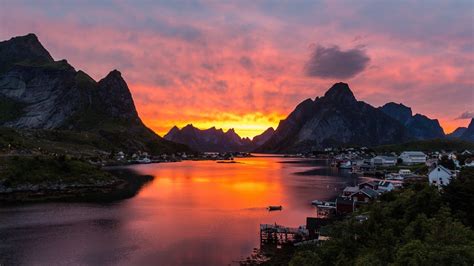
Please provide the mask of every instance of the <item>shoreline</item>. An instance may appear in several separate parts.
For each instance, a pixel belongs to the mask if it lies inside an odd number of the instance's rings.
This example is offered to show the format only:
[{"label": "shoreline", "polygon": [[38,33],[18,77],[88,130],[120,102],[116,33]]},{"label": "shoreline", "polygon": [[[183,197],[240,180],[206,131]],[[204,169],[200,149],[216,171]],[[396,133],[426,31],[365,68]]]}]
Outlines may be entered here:
[{"label": "shoreline", "polygon": [[114,176],[114,180],[107,182],[99,181],[95,184],[82,184],[78,183],[70,184],[61,184],[59,183],[46,185],[42,184],[24,184],[10,188],[6,191],[0,193],[0,206],[20,205],[25,204],[52,202],[82,202],[103,203],[119,201],[130,198],[136,195],[144,185],[152,181],[154,177],[149,175],[140,175],[132,170],[124,168],[118,169],[104,169],[103,171],[109,172]]}]

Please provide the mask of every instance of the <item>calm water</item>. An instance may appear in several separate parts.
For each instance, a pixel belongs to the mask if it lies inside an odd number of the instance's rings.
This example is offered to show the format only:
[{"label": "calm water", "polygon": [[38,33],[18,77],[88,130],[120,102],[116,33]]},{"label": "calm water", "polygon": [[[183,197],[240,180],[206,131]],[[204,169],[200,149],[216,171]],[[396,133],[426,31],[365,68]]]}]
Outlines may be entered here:
[{"label": "calm water", "polygon": [[[309,205],[313,199],[330,200],[347,184],[355,184],[357,180],[344,173],[327,167],[325,161],[319,161],[300,159],[257,157],[240,159],[234,164],[220,164],[210,161],[139,165],[131,167],[139,172],[156,176],[154,181],[145,186],[135,198],[111,204],[65,204],[53,203],[0,208],[0,265],[34,264],[39,265],[77,264],[96,265],[228,265],[249,255],[259,244],[259,223],[277,223],[290,226],[303,225],[307,216],[315,216],[315,210]],[[283,211],[269,212],[265,209],[269,205],[283,205]]]}]

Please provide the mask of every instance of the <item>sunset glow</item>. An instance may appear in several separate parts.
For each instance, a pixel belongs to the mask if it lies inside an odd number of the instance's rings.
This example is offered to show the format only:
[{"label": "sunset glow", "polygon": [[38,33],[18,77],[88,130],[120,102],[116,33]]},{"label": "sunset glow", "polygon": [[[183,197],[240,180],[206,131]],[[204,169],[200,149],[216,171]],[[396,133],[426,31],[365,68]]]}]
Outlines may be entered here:
[{"label": "sunset glow", "polygon": [[[40,2],[15,1],[8,4],[8,9],[0,7],[0,38],[4,40],[34,31],[56,60],[67,58],[72,65],[87,72],[98,81],[114,68],[120,70],[128,83],[140,115],[144,122],[162,136],[174,125],[181,127],[191,123],[202,129],[214,126],[226,130],[233,127],[240,136],[251,137],[271,126],[275,127],[303,99],[321,96],[334,82],[343,81],[349,83],[357,98],[376,106],[392,101],[412,107],[414,113],[420,113],[439,120],[447,134],[459,126],[466,126],[470,118],[458,119],[461,113],[474,111],[473,87],[474,55],[472,29],[472,1],[438,4],[427,2],[413,3],[408,10],[404,4],[391,3],[377,4],[361,1],[347,3],[330,1],[289,2],[276,7],[271,1],[201,2],[175,4],[170,1],[155,3],[146,1],[126,2],[107,1],[84,4],[80,1],[66,5],[61,2],[45,5]],[[326,75],[317,69],[307,71],[316,50],[322,53],[351,53],[360,60],[339,75]]]}]

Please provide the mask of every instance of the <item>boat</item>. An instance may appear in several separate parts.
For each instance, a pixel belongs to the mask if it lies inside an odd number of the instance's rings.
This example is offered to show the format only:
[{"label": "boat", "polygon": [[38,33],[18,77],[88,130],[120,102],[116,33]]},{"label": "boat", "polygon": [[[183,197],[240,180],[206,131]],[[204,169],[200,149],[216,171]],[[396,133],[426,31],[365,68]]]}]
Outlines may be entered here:
[{"label": "boat", "polygon": [[352,169],[352,165],[351,161],[347,161],[345,162],[341,162],[339,166],[340,169]]},{"label": "boat", "polygon": [[150,159],[145,157],[146,158],[141,158],[136,160],[137,163],[144,164],[148,164],[152,162]]},{"label": "boat", "polygon": [[279,210],[281,211],[282,210],[282,206],[281,205],[277,206],[272,206],[272,205],[268,207],[269,212],[270,211],[274,211]]},{"label": "boat", "polygon": [[218,163],[238,163],[236,161],[230,160],[228,161],[224,160],[215,161]]},{"label": "boat", "polygon": [[316,206],[319,205],[320,205],[324,204],[324,202],[320,200],[313,200],[311,204]]}]

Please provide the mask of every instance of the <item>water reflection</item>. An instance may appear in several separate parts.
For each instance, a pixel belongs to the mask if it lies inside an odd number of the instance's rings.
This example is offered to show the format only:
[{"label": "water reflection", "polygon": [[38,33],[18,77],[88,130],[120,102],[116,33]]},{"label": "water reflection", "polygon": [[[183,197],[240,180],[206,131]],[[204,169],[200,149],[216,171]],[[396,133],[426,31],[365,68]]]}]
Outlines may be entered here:
[{"label": "water reflection", "polygon": [[[276,223],[291,226],[303,225],[306,217],[316,215],[310,204],[313,199],[328,200],[334,197],[345,185],[357,182],[350,175],[328,168],[323,161],[282,158],[257,158],[238,159],[239,163],[231,164],[220,164],[210,161],[142,165],[132,166],[137,172],[156,176],[154,181],[146,186],[134,198],[113,204],[44,204],[11,207],[0,209],[0,264],[88,264],[111,265],[223,265],[245,258],[259,242],[258,233],[260,223]],[[283,205],[283,211],[269,212],[265,209],[269,205]]]}]

